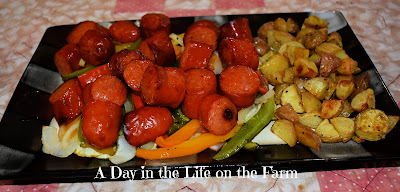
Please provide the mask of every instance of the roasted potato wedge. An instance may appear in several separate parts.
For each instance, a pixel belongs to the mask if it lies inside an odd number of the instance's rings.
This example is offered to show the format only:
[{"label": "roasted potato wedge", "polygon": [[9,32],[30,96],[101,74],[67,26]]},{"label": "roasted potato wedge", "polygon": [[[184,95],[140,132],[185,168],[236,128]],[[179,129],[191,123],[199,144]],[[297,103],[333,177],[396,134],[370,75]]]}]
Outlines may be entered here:
[{"label": "roasted potato wedge", "polygon": [[281,96],[283,91],[288,87],[289,87],[289,84],[284,84],[286,83],[282,84],[281,84],[274,86],[274,90],[275,94],[274,95],[275,99],[275,103],[278,105],[282,104],[281,103]]},{"label": "roasted potato wedge", "polygon": [[377,109],[367,109],[358,114],[355,119],[355,123],[356,127],[355,134],[359,137],[366,140],[371,141],[376,141],[381,139],[390,129],[389,119],[387,115],[382,111]]},{"label": "roasted potato wedge", "polygon": [[341,63],[341,59],[330,53],[322,53],[320,66],[319,70],[320,70],[319,72],[322,77],[326,77],[330,75],[331,73],[335,73],[337,69],[340,65]]},{"label": "roasted potato wedge", "polygon": [[302,113],[304,112],[301,100],[301,98],[294,84],[292,84],[287,87],[287,88],[283,90],[281,97],[281,105],[284,105],[290,103],[294,110],[298,113]]},{"label": "roasted potato wedge", "polygon": [[343,103],[343,109],[341,113],[340,112],[339,117],[349,117],[354,111],[351,106],[351,105],[348,101],[344,100]]},{"label": "roasted potato wedge", "polygon": [[292,18],[288,18],[287,20],[288,32],[293,34],[298,32],[299,31],[299,27],[298,25]]},{"label": "roasted potato wedge", "polygon": [[318,69],[316,65],[313,62],[303,58],[298,58],[298,59],[294,61],[294,72],[296,76],[306,77],[310,77],[311,78],[316,77],[318,73]]},{"label": "roasted potato wedge", "polygon": [[333,33],[329,34],[327,41],[326,39],[326,42],[335,44],[342,48],[343,48],[342,38],[341,37],[339,33],[335,31],[336,32],[331,32]]},{"label": "roasted potato wedge", "polygon": [[304,84],[310,79],[308,78],[295,76],[293,81],[299,93],[301,93],[305,91],[306,91],[304,87]]},{"label": "roasted potato wedge", "polygon": [[270,22],[265,23],[259,28],[257,32],[258,36],[264,39],[267,39],[267,35],[268,31],[273,30],[274,30],[274,21],[270,21]]},{"label": "roasted potato wedge", "polygon": [[352,140],[358,143],[361,143],[365,141],[365,139],[363,139],[354,134],[352,138]]},{"label": "roasted potato wedge", "polygon": [[290,121],[294,123],[298,122],[299,120],[298,116],[296,112],[293,107],[292,107],[290,103],[289,103],[282,106],[275,110],[275,116],[279,119],[285,119]]},{"label": "roasted potato wedge", "polygon": [[322,19],[316,16],[312,15],[310,16],[304,20],[304,22],[302,28],[308,27],[313,28],[319,29],[321,28],[325,28],[327,27],[329,23]]},{"label": "roasted potato wedge", "polygon": [[346,54],[345,50],[341,49],[343,50],[339,50],[339,51],[335,53],[335,57],[336,56],[341,59],[349,58],[350,57]]},{"label": "roasted potato wedge", "polygon": [[290,46],[290,44],[287,48],[287,55],[289,59],[290,64],[293,65],[296,60],[300,58],[307,59],[308,59],[310,51],[307,49],[302,47]]},{"label": "roasted potato wedge", "polygon": [[260,69],[263,74],[267,76],[270,75],[274,74],[274,73],[283,71],[288,68],[289,68],[289,60],[285,57],[282,55],[278,53],[275,53],[264,63],[260,66]]},{"label": "roasted potato wedge", "polygon": [[294,68],[292,67],[290,67],[284,70],[283,82],[286,83],[292,83],[290,84],[294,83],[294,76],[295,78],[294,72]]},{"label": "roasted potato wedge", "polygon": [[281,46],[286,43],[291,41],[295,41],[296,39],[294,36],[287,32],[275,30],[269,30],[267,33],[267,38],[269,46],[275,51],[278,52]]},{"label": "roasted potato wedge", "polygon": [[288,26],[286,22],[283,18],[277,18],[274,22],[274,29],[279,31],[288,32]]},{"label": "roasted potato wedge", "polygon": [[295,126],[296,133],[298,142],[315,150],[319,151],[322,145],[322,143],[320,137],[310,128],[300,123],[296,123]]},{"label": "roasted potato wedge", "polygon": [[313,111],[315,112],[310,112],[302,114],[299,115],[299,121],[300,123],[309,127],[313,129],[316,129],[318,126],[323,120],[321,117],[319,112],[317,111]]},{"label": "roasted potato wedge", "polygon": [[339,80],[336,86],[336,96],[340,99],[342,100],[346,100],[352,93],[355,89],[355,85],[353,81],[349,80]]},{"label": "roasted potato wedge", "polygon": [[342,100],[324,100],[321,107],[321,117],[325,119],[330,119],[334,117],[336,117],[340,114],[344,107],[344,103]]},{"label": "roasted potato wedge", "polygon": [[337,75],[335,79],[336,80],[335,83],[337,83],[341,80],[355,81],[354,80],[354,76],[352,75]]},{"label": "roasted potato wedge", "polygon": [[336,131],[335,127],[331,124],[330,123],[328,119],[326,119],[322,121],[315,130],[315,131],[319,136],[323,142],[330,143],[334,143],[339,142],[342,140],[338,131]]},{"label": "roasted potato wedge", "polygon": [[370,88],[368,88],[368,89],[358,94],[352,99],[351,103],[351,107],[356,111],[360,112],[366,109],[376,108],[375,107],[375,96],[373,90]]},{"label": "roasted potato wedge", "polygon": [[328,53],[335,54],[339,51],[343,49],[341,48],[335,44],[331,43],[327,43],[325,42],[323,43],[322,43],[315,48],[315,52],[319,55],[322,56],[323,53]]},{"label": "roasted potato wedge", "polygon": [[353,137],[355,130],[355,125],[354,120],[349,118],[343,117],[336,117],[331,119],[330,118],[330,122],[334,127],[335,129],[339,134],[343,143],[347,142],[348,141]]},{"label": "roasted potato wedge", "polygon": [[278,119],[280,120],[275,121],[272,127],[271,128],[271,132],[273,133],[283,140],[291,147],[295,146],[297,142],[297,137],[295,129],[293,124],[291,121],[283,119]]},{"label": "roasted potato wedge", "polygon": [[332,81],[328,79],[327,78],[328,85],[328,89],[326,93],[325,98],[327,100],[331,99],[332,96],[336,90],[336,84]]},{"label": "roasted potato wedge", "polygon": [[305,112],[319,111],[321,108],[321,101],[317,98],[307,91],[305,91],[301,93],[302,101],[303,108]]},{"label": "roasted potato wedge", "polygon": [[359,73],[361,70],[362,69],[358,68],[358,63],[354,60],[351,58],[346,58],[341,60],[341,63],[337,70],[337,71],[339,74],[348,75]]},{"label": "roasted potato wedge", "polygon": [[286,71],[278,71],[272,74],[270,74],[266,76],[269,83],[275,86],[276,85],[284,83],[283,78],[284,80],[285,72]]},{"label": "roasted potato wedge", "polygon": [[355,89],[350,97],[352,99],[358,94],[367,89],[368,89],[370,81],[370,75],[369,73],[365,73],[363,74],[358,76],[355,81]]},{"label": "roasted potato wedge", "polygon": [[304,88],[317,98],[321,100],[324,99],[329,89],[329,85],[327,79],[322,77],[317,77],[306,81],[305,85],[304,83]]},{"label": "roasted potato wedge", "polygon": [[[289,46],[303,48],[305,47],[300,43],[296,41],[291,41],[289,42],[288,42],[282,45],[279,50],[278,53],[279,53],[284,56],[288,58],[289,58],[288,53],[288,48]],[[291,64],[293,65],[293,61]]]}]

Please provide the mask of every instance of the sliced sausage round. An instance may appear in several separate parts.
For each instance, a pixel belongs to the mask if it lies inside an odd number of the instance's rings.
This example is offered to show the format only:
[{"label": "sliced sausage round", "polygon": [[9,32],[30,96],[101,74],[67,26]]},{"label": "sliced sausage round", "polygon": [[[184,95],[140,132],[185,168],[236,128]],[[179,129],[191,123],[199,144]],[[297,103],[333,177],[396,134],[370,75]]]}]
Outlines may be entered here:
[{"label": "sliced sausage round", "polygon": [[130,43],[136,41],[140,36],[140,29],[133,23],[129,21],[117,21],[110,26],[109,31],[112,38],[117,41],[123,43]]},{"label": "sliced sausage round", "polygon": [[112,102],[120,106],[124,103],[127,97],[127,90],[125,86],[121,80],[114,76],[108,75],[104,75],[100,77],[93,83],[91,90],[91,95],[94,101],[95,100],[107,100]]},{"label": "sliced sausage round", "polygon": [[103,33],[97,30],[89,30],[82,36],[79,42],[79,49],[81,56],[85,61],[86,63],[94,65],[98,65],[106,63],[111,56],[115,51],[115,46],[111,38]]},{"label": "sliced sausage round", "polygon": [[92,145],[98,148],[105,148],[110,147],[117,141],[122,118],[122,111],[121,107],[116,104],[109,101],[101,101],[97,100],[91,102],[86,105],[83,111],[82,118],[82,135],[84,139]]},{"label": "sliced sausage round", "polygon": [[56,53],[54,57],[54,61],[57,68],[59,72],[62,76],[70,73],[77,70],[81,69],[81,65],[80,67],[79,64],[81,57],[78,46],[74,44],[67,44]]},{"label": "sliced sausage round", "polygon": [[221,74],[219,78],[219,83],[220,89],[226,97],[227,97],[235,104],[237,108],[245,108],[251,105],[254,101],[256,97],[257,91],[260,85],[260,79],[256,72],[250,68],[245,66],[239,65],[231,66],[225,69]]},{"label": "sliced sausage round", "polygon": [[162,14],[154,13],[148,13],[143,16],[140,21],[141,23],[140,22],[141,33],[144,39],[146,39],[152,36],[156,33],[160,31],[162,31],[168,34],[170,33],[171,23],[171,22],[168,16]]},{"label": "sliced sausage round", "polygon": [[219,46],[219,50],[218,50],[220,57],[221,60],[224,65],[244,65],[250,67],[255,70],[257,70],[259,63],[259,61],[257,53],[253,44],[250,40],[246,39],[230,39],[226,38],[226,39],[221,40]]},{"label": "sliced sausage round", "polygon": [[75,26],[74,28],[68,35],[66,39],[67,42],[70,43],[74,44],[78,44],[81,38],[87,31],[92,30],[97,30],[107,35],[109,35],[108,29],[92,21],[84,21]]},{"label": "sliced sausage round", "polygon": [[173,46],[173,45],[168,35],[168,34],[163,31],[159,31],[149,38],[141,42],[140,46],[139,47],[139,51],[145,55],[147,59],[153,60],[157,65],[164,66],[169,66],[173,64],[175,62],[176,58],[175,52]]},{"label": "sliced sausage round", "polygon": [[186,82],[184,73],[182,69],[176,68],[163,67],[156,65],[152,65],[148,66],[143,75],[140,88],[141,95],[143,102],[149,105],[162,106],[167,106],[173,108],[177,108],[185,96]]},{"label": "sliced sausage round", "polygon": [[195,68],[202,69],[206,68],[212,53],[212,47],[209,45],[192,41],[192,42],[187,43],[181,57],[180,64],[180,68],[181,68],[185,71],[189,69]]},{"label": "sliced sausage round", "polygon": [[207,27],[211,29],[216,33],[217,37],[221,36],[220,35],[220,30],[218,26],[215,22],[208,20],[201,20],[194,22],[188,29],[188,30],[193,27],[202,26],[203,26]]},{"label": "sliced sausage round", "polygon": [[235,106],[227,97],[216,94],[205,96],[202,100],[199,107],[199,119],[203,126],[212,133],[216,135],[224,135],[228,133],[236,125],[237,121],[237,110]]},{"label": "sliced sausage round", "polygon": [[193,42],[203,43],[211,46],[213,51],[217,48],[218,42],[217,44],[218,37],[214,30],[213,30],[210,28],[205,26],[197,25],[199,26],[191,27],[185,32],[184,41],[184,45],[187,46],[189,42],[195,41]]},{"label": "sliced sausage round", "polygon": [[59,124],[62,124],[71,120],[78,116],[82,112],[84,105],[84,101],[83,97],[82,88],[78,80],[75,78],[67,81],[58,87],[49,98],[49,102],[51,103],[54,113],[56,119]]},{"label": "sliced sausage round", "polygon": [[202,98],[208,95],[217,93],[217,80],[215,74],[211,70],[205,69],[191,69],[185,72],[186,78],[186,92],[184,100],[182,104],[182,112],[188,117],[192,119],[198,119],[198,109]]},{"label": "sliced sausage round", "polygon": [[121,77],[123,76],[123,72],[126,66],[133,60],[141,59],[145,59],[146,58],[141,52],[134,50],[129,50],[125,49],[118,52],[117,52],[114,54],[112,56],[109,61],[109,65],[111,70],[113,74],[119,77]]},{"label": "sliced sausage round", "polygon": [[249,26],[249,22],[247,18],[239,18],[224,24],[220,28],[220,39],[228,38],[241,39],[247,39],[251,41],[252,41],[253,37],[252,36],[251,30]]},{"label": "sliced sausage round", "polygon": [[148,66],[155,64],[152,61],[148,60],[132,60],[126,67],[123,74],[125,81],[130,88],[135,91],[140,91],[140,84],[144,73]]},{"label": "sliced sausage round", "polygon": [[154,107],[146,106],[127,113],[124,118],[124,124],[123,128],[126,140],[133,146],[139,147],[140,146],[151,141],[154,141],[157,137],[165,134],[173,122],[172,116],[170,112],[167,108],[161,107]]}]

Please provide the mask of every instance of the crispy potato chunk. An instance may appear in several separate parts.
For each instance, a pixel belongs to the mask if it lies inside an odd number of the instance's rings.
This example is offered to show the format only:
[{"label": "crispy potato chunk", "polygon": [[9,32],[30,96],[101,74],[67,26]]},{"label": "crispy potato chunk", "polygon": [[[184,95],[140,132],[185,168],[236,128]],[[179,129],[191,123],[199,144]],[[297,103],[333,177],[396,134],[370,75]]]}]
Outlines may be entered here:
[{"label": "crispy potato chunk", "polygon": [[295,86],[296,84],[296,89],[297,89],[299,93],[301,93],[305,91],[306,91],[304,87],[305,83],[310,79],[308,78],[295,76],[293,81],[294,81]]},{"label": "crispy potato chunk", "polygon": [[376,141],[381,139],[390,129],[389,119],[387,115],[382,111],[377,109],[370,109],[363,111],[356,116],[355,120],[356,128],[355,132],[357,136],[363,139],[370,141]]},{"label": "crispy potato chunk", "polygon": [[322,53],[328,53],[335,54],[339,51],[343,49],[341,48],[335,44],[331,43],[327,43],[325,42],[323,43],[322,43],[315,48],[315,52],[319,55],[322,56]]},{"label": "crispy potato chunk", "polygon": [[310,16],[304,20],[304,22],[302,28],[305,27],[309,27],[318,29],[322,28],[326,28],[327,27],[329,23],[322,19],[316,16],[312,15]]},{"label": "crispy potato chunk", "polygon": [[285,119],[290,121],[294,123],[299,121],[298,115],[297,114],[293,107],[292,107],[290,103],[288,103],[278,108],[275,112],[275,116],[279,119]]},{"label": "crispy potato chunk", "polygon": [[281,99],[281,104],[284,105],[290,103],[294,110],[298,113],[303,113],[304,111],[302,105],[301,98],[294,84],[293,84],[289,86],[282,92]]},{"label": "crispy potato chunk", "polygon": [[327,78],[328,85],[328,89],[326,93],[325,98],[327,100],[331,99],[332,96],[336,89],[336,84],[332,81],[328,79]]},{"label": "crispy potato chunk", "polygon": [[318,77],[305,81],[307,82],[304,84],[304,88],[317,98],[321,100],[324,99],[327,93],[329,86],[329,85],[326,78]]},{"label": "crispy potato chunk", "polygon": [[288,87],[289,87],[289,84],[280,84],[275,86],[274,85],[274,89],[275,95],[274,94],[275,99],[275,103],[278,105],[282,104],[281,103],[281,96],[284,90]]},{"label": "crispy potato chunk", "polygon": [[370,75],[369,73],[365,73],[363,74],[358,76],[356,80],[355,81],[355,89],[350,97],[352,99],[358,94],[367,89],[368,89],[370,81]]},{"label": "crispy potato chunk", "polygon": [[301,58],[304,59],[308,59],[309,55],[309,49],[303,48],[302,47],[288,46],[287,51],[288,56],[290,64],[293,65],[296,60]]},{"label": "crispy potato chunk", "polygon": [[265,23],[261,26],[257,32],[258,36],[264,39],[267,39],[267,35],[268,31],[273,30],[274,30],[274,21],[270,21],[270,22]]},{"label": "crispy potato chunk", "polygon": [[330,53],[322,53],[320,67],[320,71],[319,71],[321,76],[326,77],[330,75],[331,73],[335,73],[337,69],[340,65],[341,63],[341,59]]},{"label": "crispy potato chunk", "polygon": [[358,63],[354,60],[350,58],[346,58],[341,60],[341,63],[337,70],[337,71],[339,74],[348,75],[359,73],[361,70],[362,69],[358,68]]},{"label": "crispy potato chunk", "polygon": [[270,74],[266,76],[269,83],[275,86],[279,84],[280,84],[284,83],[284,79],[285,71],[278,71],[272,74]]},{"label": "crispy potato chunk", "polygon": [[351,106],[351,104],[347,101],[345,100],[343,103],[343,109],[341,113],[340,112],[339,117],[349,117],[354,111]]},{"label": "crispy potato chunk", "polygon": [[342,80],[354,81],[354,76],[352,75],[337,75],[335,79],[336,81],[334,82],[338,83],[341,79]]},{"label": "crispy potato chunk", "polygon": [[288,18],[287,22],[288,30],[289,33],[297,33],[299,31],[299,27],[297,23],[291,18]]},{"label": "crispy potato chunk", "polygon": [[318,73],[318,69],[315,64],[307,59],[302,58],[298,58],[294,63],[294,71],[296,76],[306,77],[310,77],[311,78],[316,77]]},{"label": "crispy potato chunk", "polygon": [[352,140],[356,142],[357,143],[361,143],[365,141],[365,139],[363,139],[354,134],[352,138]]},{"label": "crispy potato chunk", "polygon": [[310,33],[306,34],[302,42],[303,42],[304,46],[308,49],[314,49],[322,43],[326,41],[327,37],[327,36],[322,33],[322,32],[318,30],[314,30]]},{"label": "crispy potato chunk", "polygon": [[332,32],[331,35],[330,33],[326,42],[335,44],[342,48],[343,48],[342,39],[339,33],[335,31],[336,32]]},{"label": "crispy potato chunk", "polygon": [[295,75],[294,72],[294,68],[292,67],[290,67],[284,70],[283,82],[286,83],[294,83],[294,79]]},{"label": "crispy potato chunk", "polygon": [[279,31],[288,32],[288,26],[286,22],[283,18],[277,18],[274,22],[274,29]]},{"label": "crispy potato chunk", "polygon": [[376,108],[375,107],[375,96],[373,90],[370,88],[368,88],[368,89],[358,94],[353,98],[351,102],[351,106],[355,111],[360,112],[366,109]]},{"label": "crispy potato chunk", "polygon": [[277,52],[283,44],[284,44],[291,41],[295,41],[296,38],[294,36],[287,32],[275,30],[271,30],[267,32],[267,37],[268,43],[271,48]]},{"label": "crispy potato chunk", "polygon": [[325,119],[330,119],[334,117],[336,117],[340,114],[343,109],[344,105],[342,100],[324,100],[322,104],[321,111],[321,117]]},{"label": "crispy potato chunk", "polygon": [[345,100],[351,95],[355,88],[355,85],[353,81],[349,80],[339,80],[336,86],[336,95],[339,99],[344,100]]},{"label": "crispy potato chunk", "polygon": [[302,124],[298,123],[296,123],[295,126],[296,133],[298,142],[315,150],[319,151],[322,145],[322,143],[320,137],[310,128]]},{"label": "crispy potato chunk", "polygon": [[335,117],[330,120],[330,122],[334,127],[341,137],[343,143],[347,142],[348,141],[353,137],[355,130],[355,125],[354,120],[349,118],[343,117]]},{"label": "crispy potato chunk", "polygon": [[317,111],[313,111],[315,112],[310,112],[299,115],[299,122],[302,124],[314,129],[316,129],[318,126],[323,120],[320,115],[321,114]]},{"label": "crispy potato chunk", "polygon": [[349,58],[350,57],[346,54],[345,50],[341,49],[343,50],[339,50],[339,51],[335,53],[335,57],[336,56],[341,59]]},{"label": "crispy potato chunk", "polygon": [[272,127],[271,128],[271,132],[273,133],[283,140],[291,147],[295,146],[297,142],[297,137],[296,133],[295,128],[292,122],[288,120],[282,119],[278,119],[280,120],[275,121]]},{"label": "crispy potato chunk", "polygon": [[264,63],[260,66],[260,69],[263,74],[267,76],[273,74],[277,72],[283,71],[288,68],[289,68],[289,60],[285,57],[282,55],[278,53],[275,53]]},{"label": "crispy potato chunk", "polygon": [[303,108],[305,112],[319,111],[321,108],[321,101],[317,98],[312,95],[312,94],[307,91],[305,91],[301,93],[302,99]]},{"label": "crispy potato chunk", "polygon": [[330,123],[328,119],[326,119],[322,121],[315,130],[315,131],[319,136],[323,142],[329,143],[333,143],[340,142],[341,140],[340,134],[335,129],[333,125],[331,124]]}]

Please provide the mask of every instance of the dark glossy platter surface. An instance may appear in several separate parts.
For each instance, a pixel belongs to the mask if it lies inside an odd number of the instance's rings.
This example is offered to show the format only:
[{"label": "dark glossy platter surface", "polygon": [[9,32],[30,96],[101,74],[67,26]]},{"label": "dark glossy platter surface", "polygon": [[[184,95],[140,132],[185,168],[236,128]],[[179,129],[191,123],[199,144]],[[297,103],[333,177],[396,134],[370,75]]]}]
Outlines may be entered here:
[{"label": "dark glossy platter surface", "polygon": [[[112,164],[107,160],[101,160],[93,158],[84,158],[73,155],[66,158],[59,158],[44,154],[41,150],[41,130],[43,125],[48,125],[53,115],[53,113],[47,97],[63,82],[54,64],[53,57],[58,50],[66,44],[65,38],[75,25],[51,26],[45,33],[18,85],[0,123],[0,180],[12,180],[16,183],[82,182],[87,181],[103,181],[108,179],[99,180],[94,178],[99,167],[103,167],[104,175],[110,175]],[[118,167],[122,169],[131,170],[139,170],[138,175],[135,179],[141,179],[140,170],[144,169],[156,171],[165,165],[170,169],[179,170],[181,177],[185,177],[186,167],[190,173],[194,173],[196,166],[204,166],[214,174],[218,170],[230,170],[234,176],[238,167],[245,166],[249,170],[256,170],[262,175],[262,166],[274,166],[274,169],[292,169],[301,172],[310,171],[383,166],[397,166],[400,158],[400,129],[398,124],[384,139],[376,142],[365,142],[359,145],[353,142],[330,144],[324,143],[321,151],[317,152],[302,145],[297,145],[292,148],[286,145],[276,145],[262,146],[253,152],[243,150],[228,159],[221,161],[213,161],[212,158],[215,152],[207,150],[199,154],[173,160],[159,161],[148,161],[136,158]],[[266,22],[274,20],[279,17],[286,19],[291,17],[301,26],[303,20],[311,14],[316,15],[326,20],[330,23],[328,27],[329,32],[338,31],[342,37],[344,48],[349,56],[358,62],[363,73],[368,72],[371,76],[371,88],[375,90],[377,108],[385,111],[386,114],[395,115],[400,115],[400,111],[386,87],[372,62],[343,16],[340,12],[323,12],[319,13],[294,13],[243,15],[173,18],[171,32],[182,33],[194,21],[202,19],[211,19],[220,25],[235,18],[242,17],[248,18],[254,36],[261,25]],[[156,173],[153,178],[158,178]]]}]

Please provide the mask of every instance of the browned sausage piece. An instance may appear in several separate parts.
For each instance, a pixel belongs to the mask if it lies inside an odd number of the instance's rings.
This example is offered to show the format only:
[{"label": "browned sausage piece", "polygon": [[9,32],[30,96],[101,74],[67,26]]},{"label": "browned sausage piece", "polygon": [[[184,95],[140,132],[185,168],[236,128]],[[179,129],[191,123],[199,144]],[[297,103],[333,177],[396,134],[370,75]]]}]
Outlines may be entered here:
[{"label": "browned sausage piece", "polygon": [[245,66],[239,65],[231,66],[225,69],[221,74],[219,78],[219,85],[222,92],[227,97],[235,104],[237,108],[245,108],[251,105],[254,101],[256,97],[257,91],[260,85],[260,79],[256,72],[250,68]]},{"label": "browned sausage piece", "polygon": [[168,16],[162,14],[152,13],[148,13],[141,18],[140,22],[141,33],[144,39],[146,39],[152,36],[156,33],[160,31],[164,31],[166,34],[170,34],[171,22]]},{"label": "browned sausage piece", "polygon": [[220,34],[220,30],[217,24],[212,21],[208,20],[200,20],[198,21],[197,21],[190,26],[189,29],[193,27],[202,26],[203,26],[207,27],[211,29],[216,33],[216,34],[218,38]]},{"label": "browned sausage piece", "polygon": [[200,104],[199,109],[199,119],[203,126],[207,129],[212,133],[216,135],[224,135],[228,133],[236,125],[237,121],[237,110],[235,106],[227,97],[216,94],[212,94],[204,97]]},{"label": "browned sausage piece", "polygon": [[132,60],[126,67],[123,74],[125,81],[130,88],[135,91],[140,91],[140,84],[144,73],[147,67],[154,64],[152,61],[148,60]]},{"label": "browned sausage piece", "polygon": [[109,101],[101,101],[97,100],[91,102],[86,105],[83,111],[82,118],[82,135],[84,139],[92,145],[98,148],[104,148],[111,147],[117,140],[121,123],[122,117],[122,111],[121,107],[116,104]]},{"label": "browned sausage piece", "polygon": [[192,119],[198,119],[198,109],[202,98],[208,95],[217,93],[217,80],[215,74],[211,70],[205,69],[191,69],[185,72],[186,78],[186,92],[184,100],[182,104],[182,112],[188,117]]},{"label": "browned sausage piece", "polygon": [[197,25],[199,26],[191,27],[185,32],[184,41],[184,45],[187,46],[189,42],[195,41],[193,42],[203,43],[211,46],[213,51],[217,48],[218,42],[217,43],[218,38],[217,34],[210,28],[205,26]]},{"label": "browned sausage piece", "polygon": [[115,46],[111,38],[103,33],[97,30],[89,30],[82,36],[79,42],[79,49],[81,56],[85,61],[86,63],[94,65],[98,65],[106,63],[111,56],[115,51]]},{"label": "browned sausage piece", "polygon": [[92,21],[84,21],[80,23],[79,23],[68,35],[66,39],[67,43],[78,44],[82,36],[89,30],[97,30],[107,35],[109,35],[108,29]]},{"label": "browned sausage piece", "polygon": [[49,102],[53,105],[52,106],[56,119],[59,124],[65,123],[73,119],[79,115],[82,111],[84,106],[84,102],[82,93],[82,89],[78,80],[75,78],[67,81],[58,87],[54,92],[49,98]]},{"label": "browned sausage piece", "polygon": [[146,58],[141,52],[134,50],[130,50],[124,49],[126,50],[122,50],[119,52],[117,52],[110,58],[109,63],[110,68],[114,76],[115,75],[118,77],[122,77],[125,67],[133,60],[141,59],[145,59]]},{"label": "browned sausage piece", "polygon": [[93,98],[93,100],[107,100],[112,102],[120,106],[124,103],[127,97],[127,91],[125,86],[121,80],[114,76],[108,75],[104,75],[96,79],[96,80],[93,84],[91,90],[91,95]]},{"label": "browned sausage piece", "polygon": [[140,46],[139,47],[139,51],[145,55],[147,59],[153,60],[157,65],[164,66],[169,66],[173,64],[175,62],[176,58],[174,49],[171,41],[168,35],[168,34],[163,31],[161,31],[154,34],[149,38],[141,42]]},{"label": "browned sausage piece", "polygon": [[246,39],[226,39],[228,38],[221,40],[219,46],[219,50],[218,50],[221,60],[224,65],[242,65],[247,66],[255,70],[257,70],[259,63],[258,57],[257,53],[253,44],[250,40]]},{"label": "browned sausage piece", "polygon": [[54,59],[55,64],[59,72],[62,76],[66,75],[76,70],[80,69],[79,62],[81,58],[79,51],[79,48],[74,44],[68,44],[63,47],[55,54]]},{"label": "browned sausage piece", "polygon": [[173,68],[163,67],[155,65],[148,66],[143,75],[140,88],[141,95],[143,102],[149,105],[162,106],[167,106],[173,108],[177,108],[184,98],[185,94],[186,84],[185,76],[183,70],[178,68]]},{"label": "browned sausage piece", "polygon": [[94,100],[93,99],[92,95],[91,90],[93,83],[90,83],[86,85],[83,89],[83,99],[85,103],[89,103]]},{"label": "browned sausage piece", "polygon": [[167,108],[161,107],[156,107],[144,106],[146,107],[139,108],[127,113],[124,118],[124,127],[123,125],[125,137],[130,144],[134,146],[138,147],[148,142],[153,141],[159,136],[163,135],[166,133],[173,122],[172,116],[170,112]]},{"label": "browned sausage piece", "polygon": [[109,30],[111,37],[115,40],[122,43],[130,43],[136,41],[140,36],[140,29],[134,23],[127,21],[119,21],[114,23],[110,26]]},{"label": "browned sausage piece", "polygon": [[192,42],[187,43],[183,52],[180,62],[180,68],[181,68],[185,71],[189,69],[196,68],[201,69],[206,68],[212,53],[212,47],[209,45],[192,41]]},{"label": "browned sausage piece", "polygon": [[228,38],[241,39],[247,39],[251,41],[252,41],[253,37],[252,38],[251,28],[250,30],[248,19],[244,18],[240,18],[226,23],[220,27],[220,39]]}]

